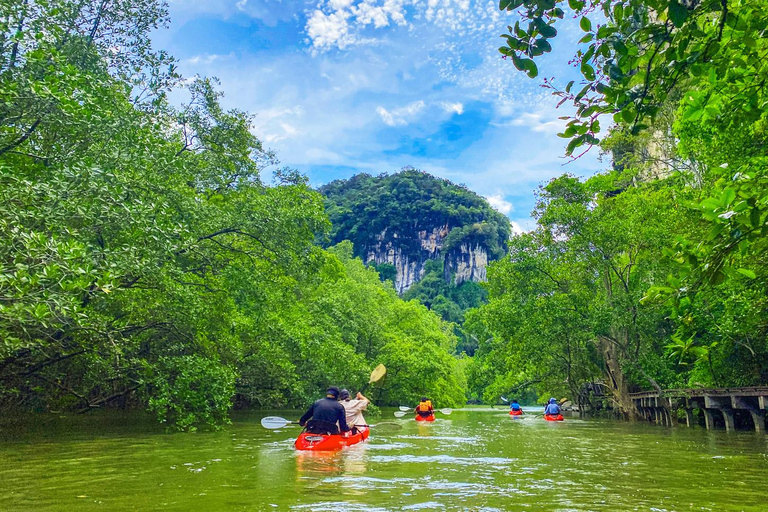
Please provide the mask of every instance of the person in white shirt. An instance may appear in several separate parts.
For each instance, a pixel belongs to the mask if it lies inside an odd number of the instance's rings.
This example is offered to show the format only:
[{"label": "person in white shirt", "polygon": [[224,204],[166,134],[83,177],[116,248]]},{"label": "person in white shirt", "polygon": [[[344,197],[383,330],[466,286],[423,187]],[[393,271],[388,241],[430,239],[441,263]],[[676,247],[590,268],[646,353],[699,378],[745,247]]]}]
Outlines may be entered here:
[{"label": "person in white shirt", "polygon": [[355,399],[351,399],[351,396],[348,390],[344,389],[340,392],[339,398],[341,403],[345,410],[347,423],[352,429],[352,434],[356,433],[358,427],[367,425],[366,421],[362,413],[367,407],[369,400],[359,392],[356,395]]}]

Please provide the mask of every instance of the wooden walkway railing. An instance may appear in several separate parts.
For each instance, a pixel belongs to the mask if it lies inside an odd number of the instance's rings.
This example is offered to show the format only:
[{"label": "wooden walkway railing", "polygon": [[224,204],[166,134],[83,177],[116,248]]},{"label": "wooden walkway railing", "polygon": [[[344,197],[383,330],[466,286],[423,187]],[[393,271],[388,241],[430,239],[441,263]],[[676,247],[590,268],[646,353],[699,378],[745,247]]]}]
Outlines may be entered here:
[{"label": "wooden walkway railing", "polygon": [[715,427],[715,415],[722,415],[726,430],[735,430],[734,417],[737,411],[745,411],[750,414],[756,432],[766,432],[765,418],[768,407],[768,386],[763,387],[719,388],[677,389],[641,392],[631,394],[631,398],[641,415],[651,421],[673,427],[677,422],[677,411],[681,409],[685,411],[688,427],[695,424],[694,411],[700,411],[704,416],[706,428],[711,429]]}]

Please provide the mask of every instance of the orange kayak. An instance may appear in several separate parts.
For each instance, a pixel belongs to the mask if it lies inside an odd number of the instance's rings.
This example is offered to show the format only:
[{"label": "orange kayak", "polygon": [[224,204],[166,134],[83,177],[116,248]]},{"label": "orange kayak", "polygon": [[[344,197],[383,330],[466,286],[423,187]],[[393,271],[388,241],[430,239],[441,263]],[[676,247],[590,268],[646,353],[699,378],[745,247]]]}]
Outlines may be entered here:
[{"label": "orange kayak", "polygon": [[521,410],[510,410],[509,414],[512,416],[521,416],[523,415],[523,411]]},{"label": "orange kayak", "polygon": [[432,415],[430,415],[425,417],[419,416],[421,415],[416,415],[415,419],[417,420],[415,421],[426,421],[430,422],[435,421],[435,417],[433,413]]},{"label": "orange kayak", "polygon": [[560,414],[556,415],[544,415],[545,420],[550,421],[563,421],[564,419],[562,415]]},{"label": "orange kayak", "polygon": [[360,428],[356,434],[347,436],[340,434],[331,435],[321,434],[314,434],[306,432],[301,433],[295,442],[295,448],[299,450],[328,451],[339,450],[346,446],[350,446],[361,442],[369,437],[369,428]]}]

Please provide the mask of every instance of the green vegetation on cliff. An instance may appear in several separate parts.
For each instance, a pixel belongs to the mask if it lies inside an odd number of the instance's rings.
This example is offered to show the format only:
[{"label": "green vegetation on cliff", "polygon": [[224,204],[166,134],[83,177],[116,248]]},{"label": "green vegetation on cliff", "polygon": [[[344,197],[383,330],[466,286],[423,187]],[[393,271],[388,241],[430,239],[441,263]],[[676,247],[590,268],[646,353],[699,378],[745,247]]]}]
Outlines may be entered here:
[{"label": "green vegetation on cliff", "polygon": [[[447,321],[460,325],[464,320],[464,311],[482,304],[486,295],[479,283],[468,280],[456,284],[455,276],[456,262],[474,248],[480,247],[490,261],[504,256],[510,235],[510,221],[490,206],[486,200],[464,187],[413,169],[406,169],[398,173],[375,177],[361,173],[347,180],[337,180],[320,188],[332,225],[330,239],[333,244],[346,239],[353,241],[356,255],[364,259],[373,258],[368,264],[378,270],[383,280],[395,281],[400,270],[402,280],[406,279],[402,274],[412,272],[411,281],[400,285],[404,300],[417,299]],[[463,338],[458,351],[473,352],[474,347],[457,327],[457,333]]]},{"label": "green vegetation on cliff", "polygon": [[449,231],[443,242],[442,253],[445,254],[465,243],[479,244],[487,250],[490,259],[499,259],[506,251],[505,245],[510,235],[509,220],[490,206],[486,200],[464,187],[414,169],[405,169],[397,174],[375,176],[359,174],[347,180],[336,180],[318,189],[326,198],[326,208],[332,224],[330,238],[333,244],[346,239],[353,241],[356,256],[365,258],[369,249],[391,243],[400,248],[406,256],[415,259],[423,258],[420,231],[430,232],[447,226]]}]

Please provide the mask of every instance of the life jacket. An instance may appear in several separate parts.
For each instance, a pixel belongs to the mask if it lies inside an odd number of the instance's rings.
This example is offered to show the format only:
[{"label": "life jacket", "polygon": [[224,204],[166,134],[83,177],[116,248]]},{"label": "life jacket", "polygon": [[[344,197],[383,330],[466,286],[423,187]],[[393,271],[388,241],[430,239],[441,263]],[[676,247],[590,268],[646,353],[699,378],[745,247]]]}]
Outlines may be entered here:
[{"label": "life jacket", "polygon": [[422,402],[416,407],[416,411],[426,412],[432,409],[432,404],[430,400],[426,400],[428,401]]}]

